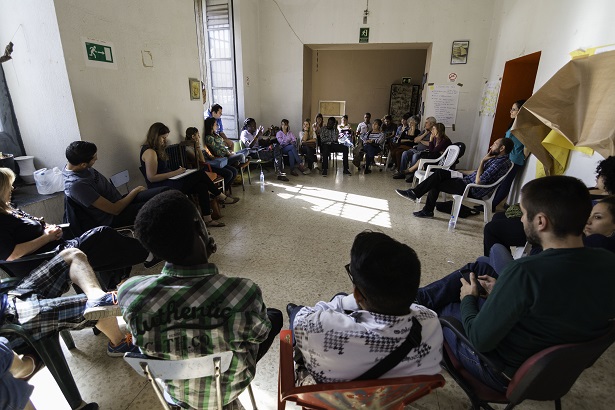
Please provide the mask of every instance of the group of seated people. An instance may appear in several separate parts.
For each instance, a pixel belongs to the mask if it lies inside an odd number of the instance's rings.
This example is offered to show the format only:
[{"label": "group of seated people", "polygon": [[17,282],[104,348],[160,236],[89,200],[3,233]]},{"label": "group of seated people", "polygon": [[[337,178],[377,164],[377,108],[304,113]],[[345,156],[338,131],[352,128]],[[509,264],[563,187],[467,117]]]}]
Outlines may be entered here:
[{"label": "group of seated people", "polygon": [[[439,373],[444,341],[469,373],[497,391],[504,391],[516,370],[533,354],[554,345],[587,341],[605,334],[615,313],[615,300],[611,295],[615,280],[611,270],[615,263],[612,244],[615,231],[615,197],[604,197],[592,207],[589,190],[576,177],[552,176],[534,180],[523,186],[520,223],[527,240],[536,248],[534,254],[513,261],[511,256],[497,259],[483,257],[420,289],[421,264],[415,250],[383,233],[367,231],[357,234],[350,251],[350,261],[345,267],[353,292],[336,294],[329,302],[322,301],[313,306],[288,305],[289,322],[294,334],[297,365],[318,383]],[[235,350],[230,370],[222,375],[225,404],[233,402],[254,377],[257,363],[267,351],[284,323],[280,310],[267,308],[258,285],[247,279],[223,276],[208,259],[217,247],[195,205],[182,193],[173,189],[157,194],[141,207],[134,222],[135,235],[144,250],[167,262],[159,275],[135,276],[122,283],[116,296],[102,290],[84,252],[76,247],[66,249],[25,277],[14,293],[2,294],[2,320],[28,326],[39,339],[65,328],[80,328],[98,319],[96,326],[110,338],[109,347],[124,343],[149,356],[167,359],[186,359],[228,350]],[[194,408],[208,408],[215,403],[215,389],[207,377],[199,380],[165,381],[165,389],[173,403]],[[471,345],[467,345],[452,332],[441,328],[437,315],[458,318]],[[7,374],[1,381],[28,398],[31,387]],[[604,173],[614,158],[610,158],[598,168],[602,187],[611,186],[615,173]],[[130,331],[130,340],[119,334],[115,318],[109,317],[121,311]],[[375,365],[403,346],[408,353],[385,368]],[[79,285],[86,294],[61,298],[71,282]],[[492,369],[476,352],[487,353],[500,368]],[[2,186],[4,204],[9,200],[12,180]],[[33,309],[45,314],[28,315]],[[19,369],[25,366],[16,355]]]},{"label": "group of seated people", "polygon": [[[297,365],[318,383],[441,373],[442,344],[446,342],[467,371],[497,391],[505,391],[510,379],[525,360],[538,351],[557,344],[584,342],[605,334],[615,313],[615,301],[611,294],[615,281],[611,271],[615,261],[615,196],[615,161],[611,156],[598,165],[597,189],[607,194],[592,204],[589,190],[576,177],[552,176],[534,180],[523,186],[519,217],[497,215],[484,227],[485,255],[431,284],[420,288],[421,264],[415,250],[381,232],[362,231],[355,237],[345,269],[353,290],[307,307],[289,303],[286,308],[295,343]],[[265,355],[284,324],[281,311],[266,307],[259,286],[248,279],[223,276],[209,259],[217,247],[207,228],[216,225],[210,214],[210,197],[230,204],[235,200],[217,188],[205,172],[198,171],[179,179],[170,179],[186,171],[169,169],[164,148],[170,130],[160,122],[151,126],[139,157],[150,189],[138,186],[124,196],[93,167],[97,159],[96,145],[81,140],[70,144],[66,151],[66,195],[86,210],[97,225],[69,239],[60,228],[13,207],[10,202],[16,174],[0,167],[0,260],[13,261],[36,252],[55,251],[56,255],[38,267],[25,265],[24,279],[11,291],[0,290],[0,323],[22,324],[37,340],[67,329],[78,329],[94,325],[109,338],[107,352],[111,357],[134,351],[162,359],[187,359],[229,350],[235,351],[229,371],[222,375],[224,405],[232,403],[254,378],[258,361]],[[320,138],[321,155],[325,158],[341,146],[345,151],[344,173],[349,173],[345,135],[352,142],[346,117],[338,130],[334,117],[317,134],[306,119],[300,136],[308,167],[303,167],[297,156],[296,140],[284,119],[277,135],[266,138],[254,119],[246,119],[241,137],[247,151],[235,154],[217,132],[217,121],[206,121],[203,144],[197,129],[187,129],[186,138],[196,141],[204,160],[220,155],[242,161],[243,154],[272,162],[281,177],[283,155],[288,153],[291,171],[306,172],[318,163],[315,153]],[[457,193],[469,183],[499,179],[511,166],[512,139],[496,139],[476,171],[460,177],[440,169],[412,190],[398,190],[398,194],[412,200],[428,193],[426,205],[416,216],[431,217],[439,191]],[[32,388],[25,382],[36,366],[35,360],[17,356],[5,339],[0,340],[0,408],[32,408],[28,401]],[[188,408],[213,408],[217,394],[209,378],[164,382],[169,402]],[[165,260],[161,274],[131,277],[120,284],[117,293],[107,291],[118,283],[104,281],[106,272],[139,264],[151,267]],[[368,115],[358,128],[366,158],[366,173],[377,153],[373,148],[385,132],[379,119],[371,127]],[[397,130],[396,149],[421,136],[408,115]],[[440,326],[438,314],[460,320],[471,347]],[[433,118],[431,124],[425,146],[441,143],[446,137]],[[532,254],[513,261],[509,246],[523,246],[532,243]],[[376,364],[403,347],[405,354],[385,369]],[[493,370],[475,352],[488,353],[502,367]],[[133,224],[135,238],[121,235],[114,228]],[[130,333],[123,335],[114,316],[123,315]],[[85,293],[62,297],[73,283]],[[327,173],[328,161],[322,159],[323,175]],[[185,194],[197,194],[197,205]]]}]

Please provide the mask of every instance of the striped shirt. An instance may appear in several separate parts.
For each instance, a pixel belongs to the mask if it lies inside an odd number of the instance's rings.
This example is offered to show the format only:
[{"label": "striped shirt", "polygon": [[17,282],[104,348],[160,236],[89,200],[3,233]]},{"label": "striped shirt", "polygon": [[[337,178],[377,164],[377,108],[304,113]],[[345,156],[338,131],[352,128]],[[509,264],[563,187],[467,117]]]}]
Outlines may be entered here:
[{"label": "striped shirt", "polygon": [[[256,369],[256,359],[259,345],[268,335],[271,328],[267,315],[260,288],[250,280],[242,278],[230,278],[219,274],[217,267],[213,264],[186,267],[166,263],[160,275],[132,277],[119,288],[118,296],[120,308],[136,343],[146,355],[164,359],[179,360],[232,350],[234,354],[229,370],[222,374],[223,400],[225,405],[233,401],[249,384],[254,377]],[[195,408],[215,408],[216,396],[214,379],[210,377],[190,380],[165,380],[165,389],[178,403],[186,403]]]}]

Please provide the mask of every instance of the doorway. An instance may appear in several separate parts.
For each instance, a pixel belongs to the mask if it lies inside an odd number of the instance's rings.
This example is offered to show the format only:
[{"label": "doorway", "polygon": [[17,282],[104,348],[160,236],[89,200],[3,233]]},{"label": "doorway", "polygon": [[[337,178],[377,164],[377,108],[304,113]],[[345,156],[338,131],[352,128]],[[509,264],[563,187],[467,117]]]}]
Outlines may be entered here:
[{"label": "doorway", "polygon": [[499,138],[503,137],[511,125],[510,110],[514,102],[523,99],[527,99],[532,95],[539,63],[541,52],[537,52],[521,57],[507,61],[505,65],[492,131],[490,141],[490,145]]}]

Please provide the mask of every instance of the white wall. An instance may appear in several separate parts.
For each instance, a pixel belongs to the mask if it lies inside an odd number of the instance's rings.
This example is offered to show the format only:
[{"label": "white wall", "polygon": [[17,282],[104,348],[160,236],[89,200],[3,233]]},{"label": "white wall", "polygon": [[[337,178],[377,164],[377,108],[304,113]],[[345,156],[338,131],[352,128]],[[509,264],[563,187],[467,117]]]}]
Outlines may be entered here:
[{"label": "white wall", "polygon": [[[410,3],[404,0],[369,2],[370,12],[367,25],[370,29],[370,43],[433,43],[428,53],[429,82],[448,83],[448,73],[455,71],[458,75],[457,81],[464,84],[460,97],[456,132],[449,132],[453,140],[468,141],[472,135],[483,79],[483,72],[489,41],[493,11],[493,0],[435,0],[430,2]],[[352,0],[318,1],[301,2],[292,0],[258,0],[258,12],[259,57],[257,68],[250,62],[244,61],[242,69],[250,72],[258,71],[260,78],[260,104],[264,124],[276,123],[283,115],[296,125],[301,121],[303,85],[303,44],[357,44],[365,3]],[[450,65],[451,46],[454,40],[470,40],[468,65]],[[241,16],[242,32],[245,19],[257,17],[253,14]],[[246,107],[249,111],[258,107]]]},{"label": "white wall", "polygon": [[11,60],[3,64],[26,154],[35,156],[35,164],[37,168],[58,166],[62,167],[65,161],[64,150],[69,142],[79,138],[79,130],[68,78],[54,7],[52,0],[26,0],[20,1],[0,0],[0,43],[2,50],[10,40],[15,44]]},{"label": "white wall", "polygon": [[[611,0],[592,0],[581,2],[570,0],[545,0],[541,1],[525,0],[508,1],[498,0],[494,9],[493,19],[492,42],[486,62],[485,79],[490,81],[495,80],[502,76],[506,61],[538,51],[542,52],[537,74],[534,92],[540,88],[551,76],[570,60],[569,53],[575,49],[615,43],[615,25],[611,19],[615,14],[615,3]],[[595,165],[602,157],[597,154],[591,158],[577,152],[572,152],[567,174],[579,177],[588,185],[593,185],[595,181]],[[490,137],[492,118],[476,118],[476,137],[478,148],[474,151],[476,164],[486,149]],[[524,182],[535,177],[535,162],[531,161],[524,176]]]},{"label": "white wall", "polygon": [[[81,138],[97,144],[99,161],[95,167],[108,176],[124,169],[129,169],[132,181],[143,181],[139,170],[139,149],[151,124],[158,121],[165,123],[171,130],[170,143],[178,142],[188,126],[203,127],[202,102],[198,100],[190,101],[188,78],[200,78],[193,1],[170,2],[162,0],[136,0],[128,2],[120,0],[97,1],[93,0],[56,0],[55,4],[61,39]],[[82,36],[113,43],[117,70],[87,67],[84,60]],[[153,67],[145,67],[142,61],[142,50],[150,52],[153,57]]]}]

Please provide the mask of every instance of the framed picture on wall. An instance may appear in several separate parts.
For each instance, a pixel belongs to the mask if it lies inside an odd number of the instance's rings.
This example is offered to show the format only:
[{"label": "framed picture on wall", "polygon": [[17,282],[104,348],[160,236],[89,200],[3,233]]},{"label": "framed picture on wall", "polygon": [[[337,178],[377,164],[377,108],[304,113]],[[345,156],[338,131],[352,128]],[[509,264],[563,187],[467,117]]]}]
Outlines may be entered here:
[{"label": "framed picture on wall", "polygon": [[466,64],[469,50],[469,41],[454,41],[452,44],[451,60],[450,64]]},{"label": "framed picture on wall", "polygon": [[199,100],[200,98],[201,85],[199,80],[194,78],[189,78],[190,99],[193,100]]}]

